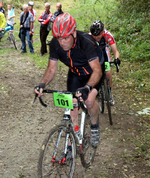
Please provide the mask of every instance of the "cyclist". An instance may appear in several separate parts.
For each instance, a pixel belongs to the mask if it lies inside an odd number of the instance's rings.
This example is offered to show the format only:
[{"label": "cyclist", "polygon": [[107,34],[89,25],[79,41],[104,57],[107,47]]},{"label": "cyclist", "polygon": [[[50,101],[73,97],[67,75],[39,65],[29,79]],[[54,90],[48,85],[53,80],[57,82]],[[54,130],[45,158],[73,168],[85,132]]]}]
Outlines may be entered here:
[{"label": "cyclist", "polygon": [[[114,55],[115,61],[119,66],[120,64],[120,58],[119,60],[120,55],[117,48],[113,35],[107,30],[104,28],[104,24],[99,20],[96,20],[91,26],[90,31],[92,36],[95,40],[96,42],[97,40],[98,44],[101,48],[102,49],[105,61],[106,62],[110,62],[111,60],[110,52],[109,47],[109,45]],[[112,84],[112,75],[111,70],[108,70],[108,72],[106,68],[106,76],[107,76],[109,80],[110,88],[111,90]],[[110,101],[111,105],[114,105],[115,103],[113,98],[111,95],[111,99]],[[110,68],[110,67],[111,66],[107,67]]]},{"label": "cyclist", "polygon": [[0,13],[0,31],[2,31],[2,29],[6,27],[6,21],[5,16],[1,11]]},{"label": "cyclist", "polygon": [[[91,134],[90,141],[92,146],[95,147],[97,146],[100,140],[100,134],[98,118],[99,118],[99,108],[98,104],[96,100],[96,95],[97,95],[100,83],[100,79],[102,75],[101,65],[100,64],[97,49],[97,45],[94,40],[89,34],[76,30],[76,23],[74,18],[68,13],[65,13],[58,16],[55,20],[52,28],[53,36],[54,36],[50,43],[50,58],[48,66],[46,71],[42,79],[40,84],[36,87],[35,86],[35,91],[38,95],[40,97],[45,86],[49,84],[53,79],[55,75],[58,63],[58,59],[70,68],[69,69],[67,83],[67,90],[73,92],[78,91],[76,95],[81,97],[85,101],[91,120]],[[73,120],[74,126],[78,125],[78,109],[76,108],[71,113]],[[77,102],[74,97],[73,102]]]},{"label": "cyclist", "polygon": [[34,4],[34,2],[30,1],[28,3],[29,12],[32,13],[33,17],[34,22],[33,20],[32,35],[31,33],[30,37],[33,44],[33,40],[34,28],[34,23],[36,19],[36,12],[33,8]]}]

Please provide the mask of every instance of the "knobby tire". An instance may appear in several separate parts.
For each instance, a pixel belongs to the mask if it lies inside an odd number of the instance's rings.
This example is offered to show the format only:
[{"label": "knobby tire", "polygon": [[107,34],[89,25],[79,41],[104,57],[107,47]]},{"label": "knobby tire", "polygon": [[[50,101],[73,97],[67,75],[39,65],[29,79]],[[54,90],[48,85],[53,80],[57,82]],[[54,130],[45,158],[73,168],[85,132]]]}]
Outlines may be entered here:
[{"label": "knobby tire", "polygon": [[[74,171],[75,167],[76,147],[73,131],[69,133],[69,138],[71,143],[72,149],[72,157],[74,157],[67,162],[66,160],[66,163],[62,164],[59,163],[59,159],[63,152],[64,150],[64,145],[66,133],[66,126],[65,124],[61,124],[59,125],[58,125],[51,130],[48,136],[44,141],[42,145],[42,150],[41,148],[40,155],[38,165],[38,174],[39,178],[48,178],[61,177],[72,178],[73,176]],[[52,160],[52,158],[54,151],[59,132],[62,130],[62,135],[61,135],[58,147],[56,156],[56,160],[58,159],[53,165]]]},{"label": "knobby tire", "polygon": [[83,166],[83,167],[87,168],[91,165],[94,160],[95,155],[96,151],[96,148],[93,148],[90,144],[90,136],[91,124],[90,120],[89,115],[86,115],[85,121],[84,136],[82,147],[82,153],[80,149],[80,156],[81,162]]},{"label": "knobby tire", "polygon": [[106,79],[104,79],[104,83],[105,93],[105,98],[108,111],[108,113],[110,125],[113,125],[111,112],[111,108],[110,99],[109,90],[108,86],[109,88],[109,81],[106,77]]}]

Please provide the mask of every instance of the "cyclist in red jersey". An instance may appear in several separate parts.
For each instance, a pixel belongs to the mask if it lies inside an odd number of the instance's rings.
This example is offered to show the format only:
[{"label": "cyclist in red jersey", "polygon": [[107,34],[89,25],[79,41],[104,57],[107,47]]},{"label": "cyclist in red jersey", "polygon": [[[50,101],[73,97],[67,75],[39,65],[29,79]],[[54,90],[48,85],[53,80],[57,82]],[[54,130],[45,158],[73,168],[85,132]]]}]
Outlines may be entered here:
[{"label": "cyclist in red jersey", "polygon": [[[120,64],[120,58],[119,60],[120,55],[117,48],[114,37],[113,36],[109,31],[105,29],[103,24],[100,20],[96,20],[91,26],[90,31],[92,36],[95,40],[96,42],[97,40],[98,44],[101,48],[102,49],[105,61],[106,62],[110,62],[111,60],[111,58],[109,46],[110,46],[111,49],[114,55],[115,61],[119,66]],[[107,71],[106,69],[106,76],[108,77],[110,85],[110,89],[112,86],[112,75],[111,70]],[[111,105],[115,105],[113,104],[115,103],[113,98],[111,95]]]},{"label": "cyclist in red jersey", "polygon": [[[99,119],[99,106],[96,100],[96,96],[98,92],[100,85],[100,81],[102,73],[100,62],[97,50],[97,45],[94,39],[89,34],[76,30],[76,23],[74,18],[68,13],[65,13],[58,16],[55,20],[52,28],[53,36],[54,36],[50,43],[50,58],[48,66],[43,78],[42,79],[40,84],[36,88],[35,86],[35,91],[38,95],[40,97],[45,86],[49,84],[53,79],[55,75],[57,67],[58,60],[60,60],[69,67],[68,77],[67,84],[67,90],[73,92],[78,91],[76,95],[80,96],[84,100],[91,118],[91,134],[90,141],[92,146],[95,147],[97,146],[100,140]],[[71,113],[74,125],[74,126],[78,126],[78,108],[75,108]],[[74,97],[73,102],[78,102]]]}]

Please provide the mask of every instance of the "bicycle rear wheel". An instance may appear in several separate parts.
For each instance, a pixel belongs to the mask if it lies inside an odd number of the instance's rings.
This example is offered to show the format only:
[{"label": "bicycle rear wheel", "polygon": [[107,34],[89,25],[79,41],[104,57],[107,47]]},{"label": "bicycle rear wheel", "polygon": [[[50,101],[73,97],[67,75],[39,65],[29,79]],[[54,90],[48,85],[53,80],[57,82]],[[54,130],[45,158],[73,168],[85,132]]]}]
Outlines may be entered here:
[{"label": "bicycle rear wheel", "polygon": [[[40,178],[57,178],[61,177],[66,178],[72,178],[74,172],[75,166],[76,147],[75,142],[74,136],[72,132],[69,133],[69,138],[72,148],[72,153],[71,158],[63,162],[62,161],[63,157],[62,156],[64,152],[65,147],[66,133],[66,128],[64,124],[60,124],[52,129],[49,134],[49,135],[45,140],[43,143],[42,148],[40,154],[38,165],[38,174]],[[54,158],[54,152],[56,153]]]},{"label": "bicycle rear wheel", "polygon": [[110,98],[109,89],[110,91],[109,85],[109,81],[106,77],[104,80],[105,96],[106,104],[107,106],[109,119],[110,125],[113,125],[111,111]]},{"label": "bicycle rear wheel", "polygon": [[90,138],[91,124],[89,115],[86,115],[85,121],[85,125],[84,132],[83,141],[82,148],[80,150],[80,156],[81,162],[83,166],[83,167],[87,168],[91,165],[94,160],[95,155],[96,151],[96,148],[92,147],[90,143]]},{"label": "bicycle rear wheel", "polygon": [[99,105],[99,109],[101,113],[104,113],[104,97],[102,89],[102,87],[100,87],[97,97],[97,98]]},{"label": "bicycle rear wheel", "polygon": [[13,43],[16,50],[17,50],[16,41],[14,36],[11,32],[10,36],[11,40]]}]

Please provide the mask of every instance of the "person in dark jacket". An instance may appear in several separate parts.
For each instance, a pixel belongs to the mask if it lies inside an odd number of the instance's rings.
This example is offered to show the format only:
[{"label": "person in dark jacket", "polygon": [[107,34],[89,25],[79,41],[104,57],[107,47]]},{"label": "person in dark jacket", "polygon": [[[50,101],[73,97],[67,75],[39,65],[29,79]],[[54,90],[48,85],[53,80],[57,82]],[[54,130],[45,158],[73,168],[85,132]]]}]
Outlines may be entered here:
[{"label": "person in dark jacket", "polygon": [[23,7],[23,11],[20,15],[20,31],[22,46],[22,52],[20,53],[24,53],[28,52],[26,50],[26,44],[25,40],[27,36],[28,45],[30,49],[30,52],[33,53],[34,53],[34,49],[32,44],[30,36],[31,36],[33,27],[33,22],[34,22],[32,13],[30,13],[28,9],[28,5],[26,4],[24,4]]},{"label": "person in dark jacket", "polygon": [[50,30],[51,30],[51,24],[52,16],[53,16],[51,12],[50,11],[50,5],[49,3],[45,3],[45,10],[42,14],[38,19],[38,20],[41,24],[40,29],[40,34],[41,48],[40,55],[43,56],[46,52],[47,54],[47,51],[46,40]]},{"label": "person in dark jacket", "polygon": [[61,14],[63,14],[62,8],[62,4],[58,2],[56,5],[56,7],[57,11],[55,12],[53,17],[52,18],[54,23],[54,20],[57,19],[55,18]]}]

